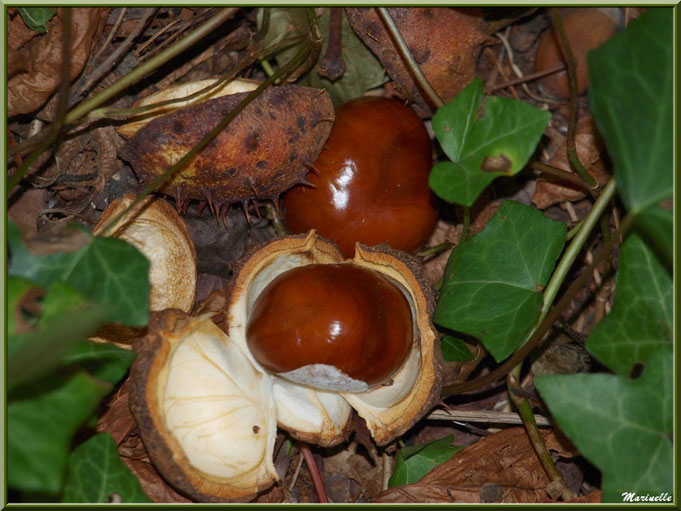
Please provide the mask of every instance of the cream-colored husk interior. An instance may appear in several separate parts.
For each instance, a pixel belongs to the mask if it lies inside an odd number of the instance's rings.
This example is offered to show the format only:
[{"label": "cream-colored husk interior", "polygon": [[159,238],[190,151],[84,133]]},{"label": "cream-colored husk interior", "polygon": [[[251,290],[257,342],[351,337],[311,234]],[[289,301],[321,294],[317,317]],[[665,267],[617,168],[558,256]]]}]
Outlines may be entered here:
[{"label": "cream-colored husk interior", "polygon": [[[272,375],[274,387],[273,393],[279,425],[286,429],[317,436],[323,444],[337,443],[331,439],[340,439],[351,415],[351,408],[338,393],[323,391],[289,381]],[[230,308],[230,336],[239,343],[253,365],[264,371],[251,354],[246,342],[246,326],[249,315],[257,298],[267,285],[281,273],[297,267],[315,263],[332,264],[341,261],[340,255],[314,249],[314,237],[309,235],[306,241],[300,240],[298,250],[275,250],[260,260],[257,253],[250,259],[256,261],[254,267],[247,272],[247,279],[237,284],[242,291]]]},{"label": "cream-colored husk interior", "polygon": [[190,465],[208,479],[237,488],[249,489],[263,486],[278,478],[272,461],[276,430],[276,411],[273,405],[269,377],[250,364],[242,350],[211,321],[205,317],[195,321],[194,326],[173,341],[168,361],[159,377],[158,398],[167,430],[179,444]]},{"label": "cream-colored husk interior", "polygon": [[117,237],[130,243],[143,253],[150,260],[150,310],[155,311],[161,311],[170,308],[177,308],[188,313],[193,304],[195,295],[195,282],[196,268],[190,247],[186,239],[178,235],[177,231],[171,229],[159,222],[148,221],[142,217],[129,223],[117,233]]}]

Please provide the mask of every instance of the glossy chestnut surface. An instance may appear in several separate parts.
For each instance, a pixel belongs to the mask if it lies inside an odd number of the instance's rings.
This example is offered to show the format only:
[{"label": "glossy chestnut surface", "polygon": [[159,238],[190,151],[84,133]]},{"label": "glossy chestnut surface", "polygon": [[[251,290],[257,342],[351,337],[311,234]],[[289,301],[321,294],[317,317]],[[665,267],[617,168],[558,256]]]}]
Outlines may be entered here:
[{"label": "glossy chestnut surface", "polygon": [[[563,13],[562,22],[576,62],[577,84],[577,91],[580,95],[587,91],[589,83],[587,57],[588,52],[598,47],[614,35],[618,25],[617,18],[620,13],[619,9],[586,7],[572,9]],[[538,48],[535,61],[535,71],[540,72],[564,63],[564,59],[557,31],[553,28],[549,28],[543,35]],[[541,78],[538,82],[542,91],[560,99],[568,99],[570,94],[569,80],[568,73],[566,69]]]},{"label": "glossy chestnut surface", "polygon": [[286,224],[292,233],[302,233],[314,228],[319,234],[336,242],[345,257],[352,257],[357,240],[370,246],[387,242],[394,248],[409,252],[415,251],[425,243],[433,230],[437,220],[434,198],[428,186],[428,177],[432,164],[430,139],[422,122],[410,108],[393,99],[374,97],[362,97],[348,102],[337,109],[335,121],[330,136],[315,165],[319,173],[309,172],[307,178],[314,187],[296,186],[283,196]]},{"label": "glossy chestnut surface", "polygon": [[389,379],[402,364],[409,353],[413,340],[413,321],[410,306],[405,296],[397,286],[375,271],[346,263],[342,264],[312,264],[288,270],[273,280],[258,297],[249,318],[247,328],[247,343],[252,354],[264,368],[273,373],[284,373],[311,364],[332,365],[354,379],[363,381],[370,386],[377,385]]}]

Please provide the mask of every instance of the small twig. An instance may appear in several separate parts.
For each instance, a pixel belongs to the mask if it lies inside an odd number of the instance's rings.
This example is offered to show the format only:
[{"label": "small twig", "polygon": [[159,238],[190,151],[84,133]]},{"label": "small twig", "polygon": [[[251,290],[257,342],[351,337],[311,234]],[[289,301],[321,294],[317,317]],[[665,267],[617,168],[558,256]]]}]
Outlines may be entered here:
[{"label": "small twig", "polygon": [[133,51],[133,54],[138,58],[148,46],[152,44],[155,40],[166,32],[171,28],[181,22],[180,18],[168,23],[160,29],[155,32],[150,38]]},{"label": "small twig", "polygon": [[298,445],[303,455],[310,474],[318,497],[319,503],[328,503],[329,501],[324,486],[319,470],[309,447],[305,442],[299,441]]},{"label": "small twig", "polygon": [[556,73],[565,69],[565,64],[562,63],[547,69],[530,74],[518,77],[500,84],[496,84],[486,88],[485,93],[489,95],[498,90],[506,88],[511,86],[525,83]]},{"label": "small twig", "polygon": [[380,7],[376,9],[379,16],[385,25],[397,48],[404,61],[406,66],[410,71],[420,87],[432,104],[438,109],[445,105],[443,101],[427,79],[413,56],[399,30],[386,8]]},{"label": "small twig", "polygon": [[87,80],[84,80],[82,84],[78,86],[76,91],[71,99],[72,104],[80,100],[95,83],[105,74],[113,69],[116,63],[123,53],[127,51],[145,27],[148,20],[159,8],[147,8],[144,12],[135,27],[124,41],[91,73],[88,75]]},{"label": "small twig", "polygon": [[92,62],[96,62],[103,52],[113,40],[118,30],[124,19],[128,9],[127,7],[122,7],[121,11],[117,20],[108,35],[107,38],[103,44],[92,59]]},{"label": "small twig", "polygon": [[302,452],[299,454],[295,469],[293,474],[291,480],[288,485],[288,490],[290,493],[293,489],[297,481],[304,459],[303,453]]},{"label": "small twig", "polygon": [[[517,425],[522,424],[522,419],[517,413],[486,410],[460,410],[449,409],[445,410],[434,410],[424,418],[431,420],[459,421],[486,424],[502,424]],[[535,421],[541,426],[547,426],[551,425],[550,421],[545,417],[541,415],[534,415]]]},{"label": "small twig", "polygon": [[382,465],[383,469],[382,486],[382,491],[387,491],[390,478],[392,474],[392,456],[388,455],[385,451],[382,454]]},{"label": "small twig", "polygon": [[345,74],[346,66],[342,53],[342,24],[343,8],[339,7],[334,7],[330,9],[330,16],[329,35],[326,53],[318,69],[318,75],[328,78],[332,82],[340,78]]},{"label": "small twig", "polygon": [[519,385],[517,380],[521,367],[520,363],[517,367],[507,375],[507,385],[509,396],[517,408],[521,417],[530,441],[544,469],[551,481],[557,484],[561,489],[561,494],[564,501],[568,501],[573,500],[576,496],[566,485],[560,473],[557,469],[543,439],[533,415],[531,407],[527,399],[518,395]]},{"label": "small twig", "polygon": [[587,190],[592,195],[594,194],[594,190],[578,175],[564,170],[532,159],[527,166],[532,169],[547,174],[551,175]]},{"label": "small twig", "polygon": [[577,117],[577,84],[576,61],[572,52],[571,46],[563,25],[561,16],[558,8],[553,7],[551,10],[554,21],[554,26],[559,36],[561,43],[561,48],[564,53],[567,65],[570,88],[568,130],[567,140],[566,144],[567,148],[568,159],[588,186],[595,190],[599,188],[598,184],[584,167],[579,159],[576,149],[575,140]]}]

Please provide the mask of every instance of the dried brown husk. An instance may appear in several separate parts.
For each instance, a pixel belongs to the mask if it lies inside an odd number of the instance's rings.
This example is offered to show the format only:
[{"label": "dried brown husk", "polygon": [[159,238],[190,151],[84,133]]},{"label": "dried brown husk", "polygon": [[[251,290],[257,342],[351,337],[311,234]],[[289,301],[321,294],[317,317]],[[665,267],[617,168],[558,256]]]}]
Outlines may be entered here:
[{"label": "dried brown husk", "polygon": [[[47,24],[47,32],[43,34],[28,30],[18,13],[9,16],[8,25],[8,61],[7,112],[8,116],[33,112],[44,105],[60,84],[62,73],[62,19],[65,8],[57,8],[57,14]],[[73,80],[83,70],[98,36],[104,28],[110,8],[78,8],[71,9],[71,50],[69,78]]]},{"label": "dried brown husk", "polygon": [[[170,310],[160,314],[150,326],[150,335],[137,341],[134,348],[138,355],[131,372],[130,405],[146,449],[157,470],[178,490],[196,500],[210,502],[247,501],[268,488],[278,479],[272,461],[274,442],[276,435],[276,416],[269,392],[269,377],[260,373],[239,355],[239,349],[229,339],[207,316],[189,317],[179,311]],[[202,430],[191,439],[191,428],[203,428],[205,420],[191,425],[200,415],[187,408],[187,396],[173,394],[188,385],[190,394],[197,384],[217,375],[222,380],[221,395],[210,395],[192,396],[199,403],[237,400],[228,415],[242,413],[246,406],[253,407],[253,413],[259,425],[229,417],[228,428],[220,427],[211,433],[211,447],[217,445],[221,450],[215,453],[216,461],[228,468],[229,476],[220,477],[192,464],[192,455],[187,453],[186,442],[201,442]],[[219,365],[218,361],[203,360],[203,370],[195,371],[185,358],[174,364],[175,357],[187,355],[177,351],[187,342],[196,344],[190,347],[200,358],[204,358],[205,339],[225,349],[227,368]],[[177,405],[168,406],[168,400],[184,404],[188,428],[169,424],[168,415]],[[252,435],[262,452],[253,452],[243,435]],[[182,381],[171,382],[170,377],[173,370],[182,372]],[[242,458],[231,451],[245,448],[250,459]],[[210,419],[221,427],[222,413]],[[180,440],[176,432],[179,428],[185,432]],[[233,449],[225,447],[233,441]],[[237,374],[230,374],[229,369],[236,370]]]},{"label": "dried brown husk", "polygon": [[[175,197],[179,205],[190,199],[207,200],[213,206],[261,198],[274,198],[295,184],[303,181],[309,165],[313,164],[327,139],[333,123],[334,113],[330,98],[325,91],[293,85],[268,87],[249,105],[193,159],[162,186],[159,191]],[[152,120],[135,134],[122,150],[122,156],[131,163],[141,181],[152,181],[176,163],[231,112],[249,93],[244,92],[225,96],[195,104]]]},{"label": "dried brown husk", "polygon": [[[388,11],[423,73],[443,101],[449,102],[474,78],[477,58],[482,44],[489,40],[484,33],[484,21],[478,10],[443,7],[410,8],[389,8]],[[416,102],[419,113],[423,116],[428,116],[434,112],[434,107],[421,91],[374,8],[346,8],[347,16],[356,33],[381,61],[390,76],[409,99]]]}]

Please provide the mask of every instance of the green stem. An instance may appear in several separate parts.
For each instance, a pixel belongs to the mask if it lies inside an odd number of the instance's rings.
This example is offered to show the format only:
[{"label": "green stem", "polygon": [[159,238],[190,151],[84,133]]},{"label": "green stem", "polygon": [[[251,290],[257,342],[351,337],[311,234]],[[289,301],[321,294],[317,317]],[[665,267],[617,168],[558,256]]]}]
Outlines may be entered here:
[{"label": "green stem", "polygon": [[453,247],[452,243],[448,241],[447,241],[435,246],[425,248],[418,252],[417,255],[422,258],[426,258],[439,255]]},{"label": "green stem", "polygon": [[247,95],[224,119],[206,135],[188,152],[176,163],[169,169],[145,187],[142,193],[138,195],[131,205],[114,218],[101,230],[100,235],[105,236],[109,229],[113,226],[143,199],[152,192],[160,187],[207,145],[225,128],[229,125],[236,116],[268,87],[276,80],[284,76],[302,62],[307,56],[313,43],[309,43],[299,51],[294,58]]},{"label": "green stem", "polygon": [[269,78],[270,77],[275,73],[275,72],[268,60],[265,58],[260,58],[259,62],[261,66]]},{"label": "green stem", "polygon": [[436,108],[441,108],[445,104],[423,73],[420,67],[413,56],[399,30],[386,8],[380,7],[376,11],[386,27],[406,65],[427,97]]},{"label": "green stem", "polygon": [[544,163],[536,161],[530,161],[527,166],[532,169],[546,174],[551,175],[587,190],[591,194],[593,194],[593,189],[578,175]]},{"label": "green stem", "polygon": [[544,301],[542,311],[538,323],[543,320],[552,304],[568,272],[584,245],[594,227],[597,223],[613,197],[616,191],[616,183],[614,178],[611,178],[585,218],[583,219],[581,227],[569,245],[554,271],[548,284],[544,292]]},{"label": "green stem", "polygon": [[559,484],[562,489],[561,494],[565,502],[573,499],[577,496],[569,490],[555,464],[552,459],[537,425],[532,409],[527,399],[517,394],[515,389],[519,389],[519,377],[522,364],[518,364],[508,375],[507,380],[507,387],[510,398],[516,407],[521,418],[531,443],[545,471],[552,482]]},{"label": "green stem", "polygon": [[575,224],[567,233],[566,237],[566,241],[570,241],[579,231],[581,228],[583,224],[583,220],[581,220]]}]

